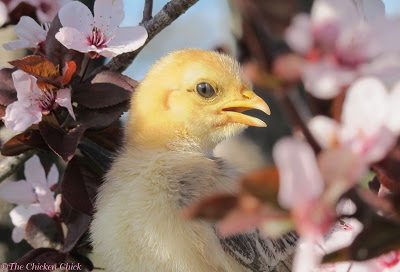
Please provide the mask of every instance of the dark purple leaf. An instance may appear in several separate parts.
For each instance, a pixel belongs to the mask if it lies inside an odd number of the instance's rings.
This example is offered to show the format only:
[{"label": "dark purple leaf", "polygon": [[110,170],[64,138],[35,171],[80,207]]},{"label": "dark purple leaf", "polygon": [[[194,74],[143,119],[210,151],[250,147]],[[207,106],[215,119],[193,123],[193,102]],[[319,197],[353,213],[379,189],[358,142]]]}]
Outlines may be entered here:
[{"label": "dark purple leaf", "polygon": [[99,109],[117,105],[129,101],[137,83],[137,82],[121,74],[109,71],[105,71],[98,74],[90,81],[78,86],[74,87],[74,95],[73,100],[87,108],[92,109]]},{"label": "dark purple leaf", "polygon": [[90,259],[85,256],[84,255],[71,253],[72,257],[79,263],[83,265],[85,267],[90,271],[92,271],[94,268],[93,262]]},{"label": "dark purple leaf", "polygon": [[1,149],[1,154],[4,156],[15,156],[25,152],[31,149],[38,148],[46,148],[47,146],[38,130],[30,129],[26,131],[13,137],[4,144]]},{"label": "dark purple leaf", "polygon": [[17,261],[15,262],[23,269],[9,269],[9,272],[18,272],[16,271],[23,272],[32,271],[28,265],[29,264],[37,264],[41,263],[42,264],[46,263],[48,265],[47,269],[35,269],[35,271],[42,272],[54,271],[56,269],[52,269],[60,263],[66,261],[67,255],[54,249],[46,248],[37,248],[39,249],[34,249],[30,251]]},{"label": "dark purple leaf", "polygon": [[59,128],[57,128],[46,122],[41,122],[39,125],[39,129],[42,136],[44,140],[51,149],[65,161],[68,161],[72,159],[75,153],[77,147],[86,129],[86,127],[82,125],[76,127],[67,132],[65,132]]},{"label": "dark purple leaf", "polygon": [[61,193],[63,197],[72,207],[78,211],[91,215],[93,211],[94,200],[98,189],[101,183],[101,177],[92,171],[86,166],[81,163],[78,158],[74,158],[69,162],[67,167],[65,171],[61,187]]},{"label": "dark purple leaf", "polygon": [[86,137],[95,143],[112,152],[114,152],[118,150],[122,147],[123,139],[123,128],[120,122],[115,122],[106,128],[101,130],[88,130],[85,135]]},{"label": "dark purple leaf", "polygon": [[26,226],[25,231],[25,236],[28,243],[34,248],[61,248],[63,241],[63,234],[61,224],[50,217],[46,214],[37,214],[30,217]]},{"label": "dark purple leaf", "polygon": [[383,160],[373,165],[373,170],[377,171],[377,175],[380,182],[382,184],[392,192],[395,193],[400,193],[400,179],[399,181],[400,173],[400,140],[397,144]]},{"label": "dark purple leaf", "polygon": [[11,75],[15,70],[15,69],[8,68],[4,68],[0,70],[0,105],[5,106],[7,106],[17,100],[17,96],[13,81]]},{"label": "dark purple leaf", "polygon": [[86,108],[81,107],[77,109],[75,113],[77,116],[77,121],[88,128],[94,128],[99,129],[107,127],[119,119],[121,115],[129,109],[129,102],[125,102],[114,106],[108,107],[103,109],[93,110]]},{"label": "dark purple leaf", "polygon": [[23,2],[21,3],[9,13],[10,23],[13,24],[17,24],[22,16],[28,16],[34,18],[36,18],[36,8],[32,5],[31,5],[26,2]]},{"label": "dark purple leaf", "polygon": [[62,26],[60,21],[57,15],[51,24],[45,43],[45,51],[46,55],[52,62],[61,67],[65,67],[64,66],[66,62],[72,60],[76,63],[78,67],[78,72],[84,56],[84,54],[74,50],[70,50],[63,46],[55,37],[56,34]]},{"label": "dark purple leaf", "polygon": [[69,203],[67,199],[63,198],[61,205],[61,216],[63,220],[66,225],[68,230],[67,234],[65,238],[64,246],[62,252],[69,252],[73,250],[80,240],[84,234],[88,231],[91,220],[91,216],[88,215],[73,208]]}]

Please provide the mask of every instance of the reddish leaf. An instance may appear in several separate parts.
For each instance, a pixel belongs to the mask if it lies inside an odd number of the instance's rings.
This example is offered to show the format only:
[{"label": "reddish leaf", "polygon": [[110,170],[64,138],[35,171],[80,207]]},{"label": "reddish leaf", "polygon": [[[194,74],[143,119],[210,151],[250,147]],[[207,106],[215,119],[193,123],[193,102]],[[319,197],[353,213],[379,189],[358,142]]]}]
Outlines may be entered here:
[{"label": "reddish leaf", "polygon": [[279,175],[278,170],[274,167],[270,168],[266,168],[256,171],[250,173],[244,177],[242,179],[241,185],[243,193],[247,193],[255,197],[264,202],[270,203],[279,206],[277,202],[277,197],[279,189]]},{"label": "reddish leaf", "polygon": [[47,146],[38,130],[30,129],[26,131],[13,137],[4,144],[1,149],[1,154],[4,156],[15,156],[34,148],[46,148]]},{"label": "reddish leaf", "polygon": [[72,61],[67,61],[64,68],[63,75],[61,81],[62,85],[64,85],[68,84],[71,80],[76,71],[77,67],[77,66],[75,62],[71,60]]},{"label": "reddish leaf", "polygon": [[286,83],[292,84],[300,81],[301,79],[302,70],[304,69],[304,59],[298,55],[290,53],[291,54],[286,54],[278,56],[274,61],[273,66],[273,74],[277,76],[281,80]]},{"label": "reddish leaf", "polygon": [[69,162],[64,174],[63,180],[61,186],[61,193],[66,201],[70,204],[72,208],[78,211],[91,215],[93,212],[94,201],[98,188],[101,183],[101,177],[89,169],[80,162],[78,158],[74,158]]},{"label": "reddish leaf", "polygon": [[26,226],[25,231],[25,236],[28,243],[34,248],[39,248],[43,247],[50,248],[61,248],[63,241],[63,234],[61,224],[50,217],[46,214],[37,214],[30,217]]},{"label": "reddish leaf", "polygon": [[17,100],[17,96],[11,74],[16,70],[14,69],[8,68],[4,68],[0,70],[0,105],[7,106],[13,102]]},{"label": "reddish leaf", "polygon": [[39,125],[39,129],[42,136],[47,145],[58,155],[65,161],[71,160],[75,154],[78,145],[86,129],[86,127],[82,125],[76,127],[67,132],[65,132],[59,128],[57,128],[46,122],[42,121]]},{"label": "reddish leaf", "polygon": [[109,71],[105,71],[98,74],[89,82],[74,88],[74,100],[85,107],[91,109],[98,109],[117,105],[129,101],[134,90],[137,84],[137,82],[121,74]]},{"label": "reddish leaf", "polygon": [[84,234],[88,231],[91,220],[90,216],[73,208],[64,197],[61,206],[61,216],[63,220],[66,225],[68,230],[62,251],[67,253],[73,250],[80,240]]},{"label": "reddish leaf", "polygon": [[219,194],[217,195],[211,196],[202,200],[201,201],[190,206],[183,211],[183,216],[187,218],[206,219],[217,220],[222,218],[228,214],[231,210],[237,207],[238,201],[238,197],[230,194]]},{"label": "reddish leaf", "polygon": [[46,58],[42,56],[36,55],[30,55],[18,60],[10,61],[9,63],[14,66],[28,73],[40,78],[49,79],[56,79],[60,74],[59,68]]},{"label": "reddish leaf", "polygon": [[[22,272],[33,271],[26,268],[27,264],[43,264],[45,263],[50,266],[55,266],[60,263],[66,261],[67,255],[58,251],[54,249],[46,248],[37,248],[39,249],[34,249],[30,251],[21,258],[15,262],[23,268],[21,269],[10,269],[9,272],[18,272],[16,271]],[[42,272],[49,272],[49,269],[35,269],[35,271]]]}]

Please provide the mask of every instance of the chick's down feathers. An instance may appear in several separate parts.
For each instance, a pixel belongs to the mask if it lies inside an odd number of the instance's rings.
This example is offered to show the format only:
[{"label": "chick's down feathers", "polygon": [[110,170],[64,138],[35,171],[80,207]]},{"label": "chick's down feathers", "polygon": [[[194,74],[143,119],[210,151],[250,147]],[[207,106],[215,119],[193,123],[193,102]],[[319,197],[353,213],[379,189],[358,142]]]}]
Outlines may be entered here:
[{"label": "chick's down feathers", "polygon": [[237,134],[248,126],[267,126],[264,122],[243,112],[250,109],[258,109],[270,115],[269,106],[252,91],[248,82],[243,79],[238,63],[226,55],[207,51],[188,49],[171,53],[156,63],[141,82],[132,98],[130,115],[126,128],[125,146],[116,157],[98,194],[94,219],[91,228],[91,233],[95,254],[104,261],[106,271],[121,272],[135,271],[142,272],[231,272],[254,271],[289,271],[290,256],[297,237],[290,234],[278,240],[264,239],[258,231],[226,238],[219,237],[212,223],[203,221],[190,221],[182,218],[181,210],[191,203],[216,192],[234,192],[238,173],[222,159],[213,156],[213,148],[226,138]]}]

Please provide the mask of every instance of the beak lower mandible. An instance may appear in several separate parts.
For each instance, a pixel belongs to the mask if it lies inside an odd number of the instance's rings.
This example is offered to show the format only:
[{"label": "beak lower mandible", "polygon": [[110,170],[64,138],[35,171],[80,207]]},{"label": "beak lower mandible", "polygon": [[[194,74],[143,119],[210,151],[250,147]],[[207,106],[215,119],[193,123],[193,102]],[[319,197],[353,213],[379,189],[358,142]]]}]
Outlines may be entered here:
[{"label": "beak lower mandible", "polygon": [[251,90],[246,90],[241,93],[242,95],[241,99],[237,99],[224,104],[222,110],[228,117],[230,122],[235,123],[239,123],[250,126],[262,127],[266,127],[267,125],[265,122],[255,117],[250,116],[243,113],[244,111],[256,109],[254,110],[260,110],[268,115],[272,114],[268,105],[263,99],[258,96]]}]

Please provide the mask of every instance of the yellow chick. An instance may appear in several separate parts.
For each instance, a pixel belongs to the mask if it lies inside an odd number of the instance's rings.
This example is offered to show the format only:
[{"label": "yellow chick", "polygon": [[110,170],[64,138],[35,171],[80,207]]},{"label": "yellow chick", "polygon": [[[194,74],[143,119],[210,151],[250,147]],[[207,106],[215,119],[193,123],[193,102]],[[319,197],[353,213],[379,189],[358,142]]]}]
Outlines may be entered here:
[{"label": "yellow chick", "polygon": [[155,64],[138,87],[131,101],[130,117],[126,129],[126,140],[124,148],[116,157],[103,185],[99,190],[94,219],[90,230],[95,254],[104,261],[106,271],[121,272],[231,272],[254,271],[290,271],[288,266],[296,238],[293,234],[278,240],[269,240],[262,237],[258,231],[226,238],[218,237],[215,227],[211,222],[184,220],[181,215],[181,210],[192,202],[217,192],[233,192],[238,173],[223,160],[213,156],[213,149],[221,141],[240,132],[248,126],[267,126],[264,122],[242,112],[251,109],[258,109],[270,115],[269,106],[250,89],[250,85],[242,76],[238,63],[226,55],[207,51],[189,49],[171,53]]}]

